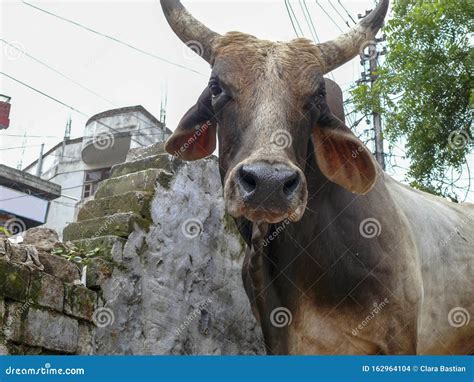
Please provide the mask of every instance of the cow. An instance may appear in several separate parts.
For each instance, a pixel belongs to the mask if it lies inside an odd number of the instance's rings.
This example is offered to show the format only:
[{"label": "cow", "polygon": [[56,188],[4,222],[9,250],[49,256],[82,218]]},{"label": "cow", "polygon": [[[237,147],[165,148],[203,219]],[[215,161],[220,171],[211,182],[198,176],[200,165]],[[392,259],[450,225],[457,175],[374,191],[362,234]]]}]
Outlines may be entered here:
[{"label": "cow", "polygon": [[341,97],[336,86],[322,76],[350,60],[373,41],[384,20],[390,1],[382,0],[360,23],[334,40],[316,44],[304,38],[272,43],[241,32],[216,33],[197,20],[177,0],[161,0],[162,9],[169,24],[178,37],[210,63],[212,70],[209,82],[195,105],[188,110],[165,145],[167,152],[186,160],[196,160],[212,155],[218,141],[220,170],[226,208],[235,221],[248,246],[242,272],[244,286],[255,316],[261,326],[267,354],[467,354],[473,351],[474,331],[470,316],[473,312],[474,204],[458,204],[411,188],[396,181],[382,170],[366,147],[344,123]]}]

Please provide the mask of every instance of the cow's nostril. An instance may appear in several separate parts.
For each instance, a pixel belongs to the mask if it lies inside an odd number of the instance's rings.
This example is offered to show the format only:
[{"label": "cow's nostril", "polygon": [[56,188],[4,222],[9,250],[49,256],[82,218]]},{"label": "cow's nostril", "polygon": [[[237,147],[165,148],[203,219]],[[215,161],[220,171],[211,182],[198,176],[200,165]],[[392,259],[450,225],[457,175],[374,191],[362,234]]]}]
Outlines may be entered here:
[{"label": "cow's nostril", "polygon": [[240,184],[241,184],[243,188],[246,192],[251,193],[256,190],[257,184],[255,174],[250,171],[246,170],[244,166],[240,169],[239,176]]},{"label": "cow's nostril", "polygon": [[241,196],[247,205],[252,205],[258,208],[269,208],[274,209],[278,206],[286,206],[294,201],[297,196],[303,181],[299,172],[283,164],[268,164],[259,162],[246,164],[239,168],[236,177],[236,182]]},{"label": "cow's nostril", "polygon": [[283,187],[283,191],[286,196],[290,196],[297,188],[300,182],[299,175],[297,172],[295,172],[285,180]]}]

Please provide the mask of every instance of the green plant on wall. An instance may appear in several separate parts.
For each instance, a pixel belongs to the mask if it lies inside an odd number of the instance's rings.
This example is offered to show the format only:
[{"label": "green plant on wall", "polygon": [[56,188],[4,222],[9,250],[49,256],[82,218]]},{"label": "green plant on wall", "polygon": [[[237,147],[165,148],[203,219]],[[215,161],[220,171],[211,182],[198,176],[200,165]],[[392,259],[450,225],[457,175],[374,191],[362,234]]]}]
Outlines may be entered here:
[{"label": "green plant on wall", "polygon": [[54,254],[62,257],[71,262],[73,262],[81,266],[89,265],[92,259],[100,256],[102,249],[97,247],[89,250],[83,249],[71,244],[70,244],[56,248],[51,252]]}]

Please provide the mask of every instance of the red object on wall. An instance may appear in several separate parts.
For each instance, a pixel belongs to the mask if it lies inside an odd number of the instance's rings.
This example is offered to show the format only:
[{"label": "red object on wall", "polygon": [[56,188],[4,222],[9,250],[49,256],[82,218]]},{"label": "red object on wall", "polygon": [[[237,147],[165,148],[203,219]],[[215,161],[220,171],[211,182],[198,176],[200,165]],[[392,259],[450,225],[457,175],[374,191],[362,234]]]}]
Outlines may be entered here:
[{"label": "red object on wall", "polygon": [[10,121],[9,118],[11,106],[12,105],[8,102],[10,101],[10,97],[0,95],[0,129],[7,129],[9,126]]}]

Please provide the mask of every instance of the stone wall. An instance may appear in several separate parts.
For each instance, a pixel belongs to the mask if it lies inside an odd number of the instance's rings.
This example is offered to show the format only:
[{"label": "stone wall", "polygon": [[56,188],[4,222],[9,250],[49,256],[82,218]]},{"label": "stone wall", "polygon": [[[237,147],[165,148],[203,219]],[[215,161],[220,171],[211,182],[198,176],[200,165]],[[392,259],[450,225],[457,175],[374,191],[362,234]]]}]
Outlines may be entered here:
[{"label": "stone wall", "polygon": [[[63,232],[67,250],[79,263],[86,286],[74,286],[73,280],[61,280],[64,291],[63,303],[52,308],[43,302],[27,308],[33,312],[19,322],[31,322],[18,328],[18,337],[7,337],[10,342],[59,352],[83,354],[262,354],[264,350],[260,329],[253,316],[243,288],[240,272],[245,246],[232,220],[225,213],[217,162],[215,158],[186,163],[164,154],[160,144],[143,149],[134,149],[129,153],[127,162],[113,167],[111,178],[101,183],[93,200],[86,203],[79,213],[77,222],[70,224]],[[58,329],[72,334],[67,347],[63,344],[56,345],[52,338],[46,336],[37,322],[46,319],[47,314],[50,322],[55,322]],[[28,300],[27,296],[13,298],[6,297],[8,308],[4,328],[15,327],[9,321]],[[83,301],[93,294],[97,296],[97,306],[92,307]],[[29,339],[30,326],[37,331],[38,340],[34,341]],[[26,294],[32,294],[30,282]],[[44,347],[49,341],[55,346]],[[57,282],[54,287],[45,288],[60,288]]]},{"label": "stone wall", "polygon": [[[77,266],[63,258],[51,253],[54,247],[62,246],[57,239],[57,234],[50,230],[32,229],[25,234],[25,244],[12,244],[6,239],[0,239],[0,354],[91,354],[93,339],[93,316],[97,302],[97,293],[80,284],[80,274]],[[34,246],[28,244],[29,240],[38,244]],[[44,241],[44,237],[49,237],[49,241]],[[42,238],[38,237],[38,233],[42,233]]]}]

